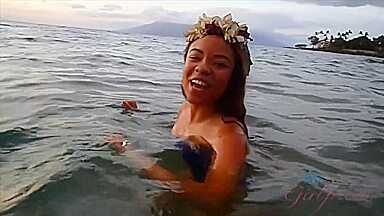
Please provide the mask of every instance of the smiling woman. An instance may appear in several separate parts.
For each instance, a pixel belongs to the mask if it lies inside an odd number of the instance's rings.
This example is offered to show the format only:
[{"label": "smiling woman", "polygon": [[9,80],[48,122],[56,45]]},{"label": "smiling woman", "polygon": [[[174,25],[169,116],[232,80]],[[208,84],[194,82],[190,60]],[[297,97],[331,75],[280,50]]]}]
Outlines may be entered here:
[{"label": "smiling woman", "polygon": [[122,136],[116,135],[108,137],[107,141],[111,142],[111,147],[130,158],[137,167],[141,169],[147,178],[164,181],[175,192],[180,193],[182,197],[194,202],[217,210],[223,207],[227,201],[231,200],[238,188],[241,179],[246,157],[248,151],[247,142],[247,129],[244,119],[245,115],[244,96],[245,81],[252,63],[250,59],[247,42],[250,38],[245,25],[240,25],[232,19],[230,14],[222,18],[216,16],[211,18],[204,14],[199,19],[198,23],[185,33],[188,42],[185,51],[185,61],[182,79],[182,90],[186,101],[180,107],[177,120],[171,131],[174,136],[183,140],[177,144],[188,167],[187,174],[182,177],[178,176],[156,163],[152,159],[129,150]]},{"label": "smiling woman", "polygon": [[232,50],[220,36],[214,35],[208,35],[192,44],[187,52],[182,81],[182,88],[185,96],[191,104],[204,104],[216,102],[223,94],[232,75],[235,63],[234,53]]}]

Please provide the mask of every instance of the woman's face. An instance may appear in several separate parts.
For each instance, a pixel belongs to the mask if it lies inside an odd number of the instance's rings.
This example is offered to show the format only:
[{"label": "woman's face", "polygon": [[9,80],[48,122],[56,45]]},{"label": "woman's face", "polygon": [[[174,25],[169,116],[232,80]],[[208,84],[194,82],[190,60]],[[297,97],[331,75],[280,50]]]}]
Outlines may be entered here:
[{"label": "woman's face", "polygon": [[196,104],[214,104],[221,96],[225,90],[231,77],[235,64],[235,57],[232,48],[226,43],[222,37],[214,35],[208,35],[193,42],[188,49],[183,72],[182,85],[186,99],[191,103]]}]

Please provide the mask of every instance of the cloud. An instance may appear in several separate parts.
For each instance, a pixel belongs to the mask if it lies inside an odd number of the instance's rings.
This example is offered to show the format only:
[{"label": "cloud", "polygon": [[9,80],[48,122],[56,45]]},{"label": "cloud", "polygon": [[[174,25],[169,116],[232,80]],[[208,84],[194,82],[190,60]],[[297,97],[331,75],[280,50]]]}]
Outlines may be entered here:
[{"label": "cloud", "polygon": [[380,7],[384,7],[384,1],[382,0],[287,0],[290,1],[294,1],[298,3],[310,3],[325,6],[332,6],[339,7],[343,6],[350,7],[357,7],[369,5]]},{"label": "cloud", "polygon": [[[102,19],[113,21],[113,20],[118,21],[122,21],[124,20],[131,23],[131,24],[136,23],[136,25],[139,25],[153,22],[158,21],[175,22],[180,23],[192,23],[192,16],[195,20],[198,16],[193,16],[189,13],[172,11],[170,10],[166,10],[161,7],[151,7],[146,9],[139,13],[133,14],[124,13],[123,11],[96,11],[98,12],[92,11],[78,11],[77,14],[83,16]],[[122,28],[126,28],[128,26],[122,26]]]},{"label": "cloud", "polygon": [[[299,22],[295,20],[292,15],[278,13],[276,12],[261,13],[242,8],[211,8],[206,10],[207,15],[211,16],[216,15],[223,16],[229,13],[232,13],[233,18],[241,23],[245,23],[249,26],[251,30],[267,32],[272,32],[276,29],[283,28],[301,28],[306,26],[310,23],[303,21]],[[195,16],[193,22],[197,22],[197,17],[201,15],[201,12]]]},{"label": "cloud", "polygon": [[189,13],[173,11],[164,9],[163,7],[151,7],[144,10],[140,13],[136,15],[135,16],[136,19],[143,20],[147,22],[160,21],[172,22],[181,23],[186,23],[187,19],[189,22]]},{"label": "cloud", "polygon": [[74,9],[86,9],[86,6],[85,6],[81,4],[71,4],[70,7]]},{"label": "cloud", "polygon": [[122,10],[122,7],[118,5],[107,4],[105,5],[101,8],[100,9],[100,10],[105,11],[109,11]]}]

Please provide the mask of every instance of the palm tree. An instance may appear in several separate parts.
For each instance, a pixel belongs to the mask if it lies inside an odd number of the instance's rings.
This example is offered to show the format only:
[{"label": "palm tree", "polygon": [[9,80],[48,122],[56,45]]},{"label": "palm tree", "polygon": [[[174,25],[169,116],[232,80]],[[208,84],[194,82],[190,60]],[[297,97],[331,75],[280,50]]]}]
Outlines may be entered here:
[{"label": "palm tree", "polygon": [[353,31],[349,30],[344,33],[343,32],[344,36],[343,34],[345,40],[347,40],[349,35],[353,33],[351,32]]},{"label": "palm tree", "polygon": [[330,30],[326,30],[324,35],[325,35],[327,41],[329,37],[330,38],[330,42],[332,42],[332,40],[333,36],[330,34]]},{"label": "palm tree", "polygon": [[[319,31],[315,31],[313,37],[316,36],[318,40],[318,42],[321,41],[327,40],[327,34],[323,32],[325,31],[321,30]],[[328,32],[329,34],[329,31]]]},{"label": "palm tree", "polygon": [[346,33],[342,33],[341,36],[344,40],[347,40],[348,37]]}]

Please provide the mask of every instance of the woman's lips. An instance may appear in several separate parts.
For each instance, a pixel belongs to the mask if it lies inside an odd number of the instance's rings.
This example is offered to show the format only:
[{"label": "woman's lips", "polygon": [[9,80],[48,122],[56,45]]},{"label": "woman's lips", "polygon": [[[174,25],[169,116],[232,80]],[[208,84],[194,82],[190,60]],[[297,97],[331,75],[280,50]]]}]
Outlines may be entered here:
[{"label": "woman's lips", "polygon": [[194,89],[200,91],[202,91],[208,88],[209,86],[210,85],[206,82],[202,80],[198,79],[191,79],[190,82],[189,82],[193,90]]}]

